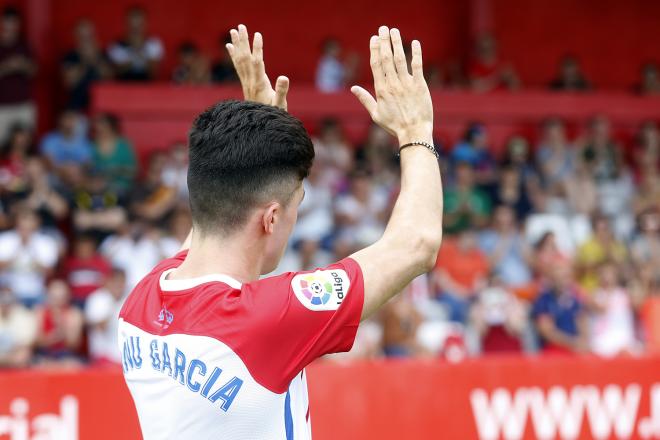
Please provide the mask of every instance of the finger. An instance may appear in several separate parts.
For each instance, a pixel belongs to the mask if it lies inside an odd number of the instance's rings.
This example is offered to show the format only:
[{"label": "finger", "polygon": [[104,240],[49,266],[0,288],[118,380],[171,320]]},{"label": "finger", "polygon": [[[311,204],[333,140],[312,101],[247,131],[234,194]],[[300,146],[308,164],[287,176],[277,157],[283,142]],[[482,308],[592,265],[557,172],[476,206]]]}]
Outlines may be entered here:
[{"label": "finger", "polygon": [[372,117],[375,113],[377,105],[376,101],[372,95],[368,91],[363,88],[359,86],[351,86],[351,91],[358,99],[361,103],[366,109]]},{"label": "finger", "polygon": [[383,69],[381,64],[380,55],[379,40],[377,36],[372,36],[370,40],[370,64],[372,71],[374,79],[374,85],[376,92],[377,97],[384,86],[385,81],[385,77]]},{"label": "finger", "polygon": [[246,26],[242,24],[239,24],[238,29],[239,41],[238,45],[240,50],[244,50],[248,53],[250,53],[250,49],[248,32]]},{"label": "finger", "polygon": [[262,36],[259,32],[255,32],[253,40],[253,49],[252,51],[253,57],[259,60],[263,61],[263,40]]},{"label": "finger", "polygon": [[412,59],[411,64],[413,76],[417,79],[424,79],[423,70],[422,54],[421,45],[418,40],[413,40],[412,45]]},{"label": "finger", "polygon": [[394,68],[393,59],[390,36],[389,29],[385,26],[381,26],[379,29],[379,48],[382,68],[388,81],[394,79],[396,76],[396,72]]},{"label": "finger", "polygon": [[279,76],[276,81],[275,92],[275,102],[272,104],[275,106],[286,110],[287,106],[287,102],[286,99],[290,84],[289,79],[285,76]]},{"label": "finger", "polygon": [[239,35],[237,30],[235,29],[231,29],[230,31],[230,35],[232,43],[235,47],[238,47],[239,43]]},{"label": "finger", "polygon": [[400,79],[403,79],[409,77],[408,69],[407,64],[400,33],[398,29],[394,28],[390,30],[390,35],[394,54],[394,63],[398,74]]}]

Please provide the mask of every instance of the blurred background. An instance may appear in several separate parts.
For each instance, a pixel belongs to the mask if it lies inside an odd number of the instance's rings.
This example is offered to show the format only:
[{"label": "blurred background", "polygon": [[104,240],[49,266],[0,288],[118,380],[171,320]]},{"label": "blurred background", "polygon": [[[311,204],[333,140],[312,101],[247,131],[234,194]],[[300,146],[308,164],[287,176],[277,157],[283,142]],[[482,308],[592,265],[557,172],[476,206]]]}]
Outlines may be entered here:
[{"label": "blurred background", "polygon": [[[278,271],[311,269],[330,263],[374,242],[384,230],[399,188],[399,172],[395,141],[373,124],[347,88],[354,84],[370,86],[367,41],[380,24],[399,27],[405,39],[422,41],[426,74],[436,106],[435,135],[444,181],[445,238],[434,270],[418,279],[361,327],[351,353],[333,356],[310,369],[314,434],[323,438],[660,438],[660,257],[660,3],[649,1],[410,0],[406,2],[342,0],[330,4],[292,1],[239,4],[203,0],[163,1],[0,0],[0,417],[0,439],[101,438],[109,432],[139,439],[132,405],[123,384],[115,321],[125,295],[160,260],[175,254],[191,227],[186,189],[187,131],[195,114],[220,99],[241,98],[241,90],[224,46],[230,28],[242,23],[264,35],[267,73],[291,78],[289,111],[303,121],[315,140],[316,159],[290,245]],[[572,396],[578,384],[621,386],[592,396],[596,401],[611,391],[615,410],[586,405],[553,414],[557,430],[545,431],[526,412],[530,388]],[[574,423],[577,434],[559,430],[565,414],[585,411],[584,423]],[[400,417],[384,422],[391,400],[408,400]],[[405,379],[427,377],[420,391],[400,391]],[[93,390],[105,385],[114,414]],[[52,426],[35,423],[39,412],[56,416]],[[101,435],[91,421],[96,412],[109,427]],[[514,406],[523,411],[515,421],[504,414]],[[618,403],[629,417],[619,420]],[[338,390],[348,381],[352,392]],[[342,412],[330,402],[344,402]]]}]

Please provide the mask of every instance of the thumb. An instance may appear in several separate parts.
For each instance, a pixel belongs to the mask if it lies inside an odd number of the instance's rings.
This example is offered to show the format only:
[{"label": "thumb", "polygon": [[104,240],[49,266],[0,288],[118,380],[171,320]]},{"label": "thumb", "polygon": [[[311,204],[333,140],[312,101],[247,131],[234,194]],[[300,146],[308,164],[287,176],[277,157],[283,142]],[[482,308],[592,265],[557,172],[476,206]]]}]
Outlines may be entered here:
[{"label": "thumb", "polygon": [[287,103],[286,98],[289,88],[290,83],[288,78],[285,76],[279,76],[276,81],[275,92],[275,96],[273,104],[274,106],[287,110]]},{"label": "thumb", "polygon": [[351,91],[358,99],[361,103],[366,109],[373,118],[374,112],[375,114],[377,104],[376,101],[370,93],[363,88],[359,86],[351,86]]}]

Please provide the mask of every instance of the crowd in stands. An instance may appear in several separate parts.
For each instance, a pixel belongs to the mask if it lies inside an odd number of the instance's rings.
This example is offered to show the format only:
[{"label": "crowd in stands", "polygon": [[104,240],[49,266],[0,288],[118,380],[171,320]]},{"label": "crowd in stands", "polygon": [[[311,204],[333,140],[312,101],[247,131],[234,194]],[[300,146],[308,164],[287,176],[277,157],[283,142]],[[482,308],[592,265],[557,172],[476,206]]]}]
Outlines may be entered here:
[{"label": "crowd in stands", "polygon": [[[660,349],[660,330],[648,316],[659,316],[660,282],[660,131],[657,121],[640,121],[639,133],[631,145],[624,145],[613,135],[608,119],[598,114],[575,136],[569,136],[563,120],[549,117],[538,129],[537,138],[511,137],[501,158],[493,155],[487,127],[477,122],[467,124],[463,138],[438,143],[444,186],[444,238],[435,269],[415,281],[360,328],[351,357],[440,357],[452,360],[495,352],[618,355],[633,355]],[[62,60],[62,79],[70,97],[53,130],[37,137],[30,123],[34,110],[30,100],[30,79],[36,68],[29,49],[20,38],[20,17],[14,9],[5,9],[0,26],[0,367],[104,365],[117,364],[116,319],[123,300],[134,285],[160,260],[176,253],[191,228],[186,186],[187,150],[182,143],[154,153],[140,167],[132,141],[122,135],[121,122],[114,114],[85,115],[92,82],[105,79],[143,81],[152,79],[165,52],[159,39],[147,34],[145,12],[134,8],[127,15],[125,38],[104,49],[97,43],[92,22],[82,20],[76,28],[77,45]],[[395,140],[375,125],[360,145],[349,144],[337,119],[324,119],[314,137],[316,160],[307,181],[298,221],[279,271],[310,269],[326,265],[376,241],[383,232],[400,186]],[[477,42],[465,85],[481,91],[521,87],[514,68],[499,60],[495,40],[486,35]],[[237,80],[221,40],[219,61],[210,64],[193,44],[182,44],[172,81],[196,84]],[[319,89],[330,92],[344,88],[355,71],[356,59],[342,57],[338,41],[326,41],[316,78]],[[554,90],[589,90],[591,86],[574,57],[566,56],[550,86]],[[657,68],[646,65],[639,92],[660,93]]]}]

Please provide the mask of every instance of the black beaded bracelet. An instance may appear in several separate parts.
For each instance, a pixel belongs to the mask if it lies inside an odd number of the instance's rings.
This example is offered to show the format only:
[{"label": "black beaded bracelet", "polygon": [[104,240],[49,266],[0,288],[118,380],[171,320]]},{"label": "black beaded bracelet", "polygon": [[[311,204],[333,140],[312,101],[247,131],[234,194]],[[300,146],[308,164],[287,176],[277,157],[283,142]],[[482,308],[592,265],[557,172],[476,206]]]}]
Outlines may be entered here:
[{"label": "black beaded bracelet", "polygon": [[415,141],[402,145],[399,149],[399,156],[401,151],[402,150],[408,147],[417,145],[419,146],[423,146],[430,150],[436,157],[437,158],[439,158],[439,155],[433,145],[426,142],[420,141]]}]

